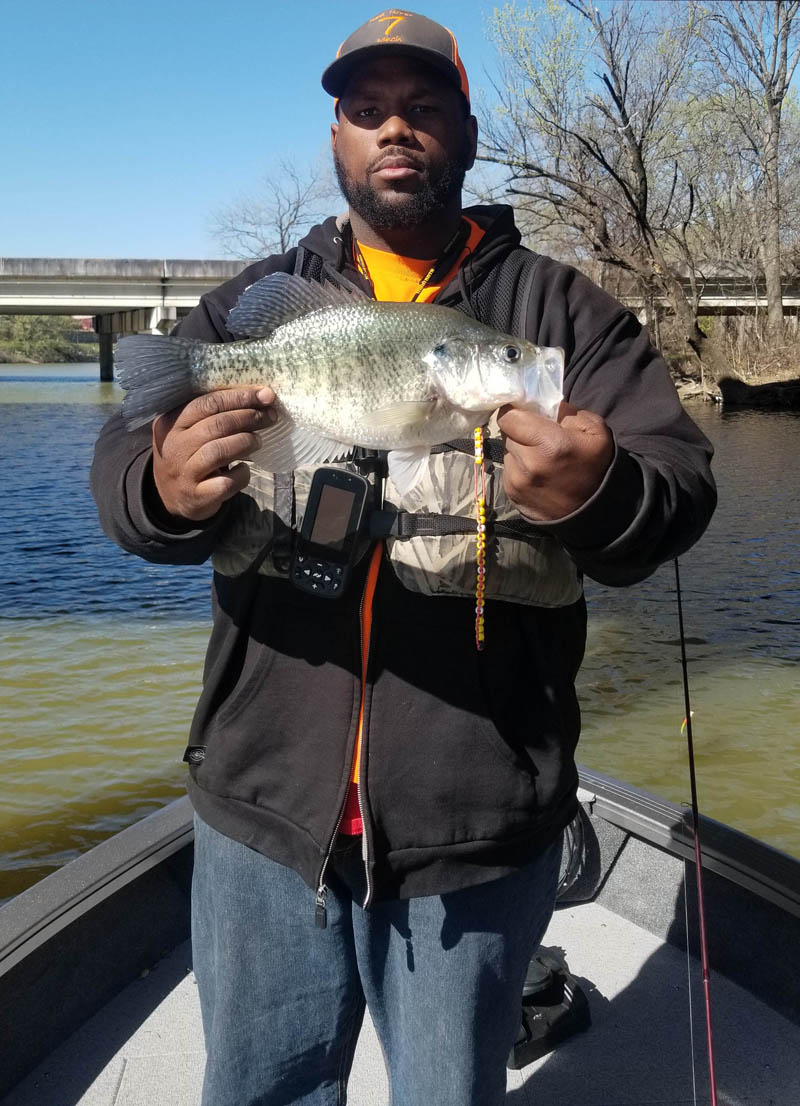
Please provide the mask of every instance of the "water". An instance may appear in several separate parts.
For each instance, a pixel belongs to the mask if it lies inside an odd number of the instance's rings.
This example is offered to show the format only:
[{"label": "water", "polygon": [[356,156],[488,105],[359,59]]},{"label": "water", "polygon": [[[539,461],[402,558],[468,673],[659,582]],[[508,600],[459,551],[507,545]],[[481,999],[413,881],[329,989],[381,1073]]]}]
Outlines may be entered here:
[{"label": "water", "polygon": [[4,770],[0,782],[0,899],[9,897],[106,837],[184,792],[182,756],[187,724],[199,691],[202,659],[209,628],[208,605],[209,567],[179,569],[150,565],[117,549],[100,531],[87,481],[95,437],[121,396],[115,385],[98,383],[98,366],[0,366],[0,461],[4,474],[0,532],[0,745]]},{"label": "water", "polygon": [[[742,412],[726,413],[702,405],[691,412],[716,446],[714,469],[720,492],[720,504],[708,530],[697,546],[680,560],[700,801],[703,811],[800,857],[800,689],[796,680],[800,658],[800,590],[798,494],[800,483],[800,416],[790,413]],[[579,755],[585,764],[680,802],[690,799],[686,747],[680,728],[685,715],[680,668],[674,568],[668,564],[641,585],[619,592],[589,584],[591,623],[586,662],[580,679],[584,716],[584,737]]]},{"label": "water", "polygon": [[[0,366],[0,461],[4,474],[0,534],[0,737],[4,769],[0,786],[0,899],[13,895],[84,850],[184,792],[183,747],[199,684],[207,634],[209,569],[152,566],[118,550],[100,531],[86,481],[94,439],[121,396],[115,385],[98,383],[98,366]],[[800,651],[800,570],[797,563],[800,416],[777,413],[724,413],[701,405],[692,412],[718,447],[715,467],[722,501],[708,534],[681,562],[701,809],[800,857],[800,694],[796,677]],[[621,591],[588,583],[591,628],[580,686],[585,723],[579,758],[585,764],[680,802],[689,795],[673,569],[666,565],[645,583]]]}]

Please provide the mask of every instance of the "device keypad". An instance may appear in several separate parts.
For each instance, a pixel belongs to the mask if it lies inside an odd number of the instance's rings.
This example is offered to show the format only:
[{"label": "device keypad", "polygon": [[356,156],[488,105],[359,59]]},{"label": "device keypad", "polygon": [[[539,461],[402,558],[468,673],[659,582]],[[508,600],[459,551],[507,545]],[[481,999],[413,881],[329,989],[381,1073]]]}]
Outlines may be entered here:
[{"label": "device keypad", "polygon": [[295,582],[304,589],[313,593],[331,597],[337,597],[342,588],[343,580],[343,567],[330,562],[322,561],[309,557],[298,555],[295,560],[293,573]]}]

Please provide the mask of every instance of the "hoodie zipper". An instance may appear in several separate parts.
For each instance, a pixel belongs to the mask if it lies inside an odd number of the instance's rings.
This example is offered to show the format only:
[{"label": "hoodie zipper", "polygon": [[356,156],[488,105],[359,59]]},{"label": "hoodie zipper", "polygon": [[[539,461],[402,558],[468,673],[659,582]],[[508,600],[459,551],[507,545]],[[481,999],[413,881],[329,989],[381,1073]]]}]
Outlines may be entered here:
[{"label": "hoodie zipper", "polygon": [[[372,902],[373,890],[369,862],[368,824],[365,814],[362,766],[365,762],[365,742],[364,709],[367,671],[371,633],[371,610],[382,553],[382,542],[373,549],[359,608],[360,649],[362,662],[361,693],[359,714],[360,726],[360,740],[353,755],[358,757],[358,778],[357,787],[358,803],[362,821],[362,856],[365,864],[366,892],[362,906],[365,910]],[[315,926],[324,930],[327,926],[326,898],[328,889],[325,883],[326,872],[340,828],[346,805],[347,797],[345,796],[319,875],[315,900]],[[368,626],[365,642],[365,605],[368,613]],[[353,765],[351,761],[350,770],[352,774]]]},{"label": "hoodie zipper", "polygon": [[359,621],[361,640],[362,678],[360,714],[360,742],[357,752],[357,794],[362,823],[362,856],[365,867],[366,889],[362,908],[366,909],[370,906],[374,892],[370,868],[369,833],[369,826],[364,799],[367,756],[367,731],[365,711],[366,687],[371,639],[373,601],[383,550],[383,543],[379,541],[372,553],[361,604]]},{"label": "hoodie zipper", "polygon": [[[347,801],[347,793],[340,809],[335,827],[320,872],[315,900],[315,927],[323,929],[327,928],[327,911],[325,902],[328,889],[325,883],[325,876],[342,821]],[[363,293],[367,289],[349,279],[342,271],[347,253],[346,243],[347,235],[344,230],[339,230],[335,239],[339,252],[339,269],[335,270],[328,264],[323,267],[326,279],[336,286]],[[372,563],[370,565],[359,608],[359,624],[362,660],[364,655],[363,640],[363,609],[372,570]],[[363,727],[363,705],[366,670],[362,663],[362,681],[360,711]],[[362,838],[366,842],[366,823],[364,817],[359,782],[359,806],[362,818]],[[367,865],[367,899],[370,899],[369,876],[369,869]],[[367,864],[366,847],[362,846]]]}]

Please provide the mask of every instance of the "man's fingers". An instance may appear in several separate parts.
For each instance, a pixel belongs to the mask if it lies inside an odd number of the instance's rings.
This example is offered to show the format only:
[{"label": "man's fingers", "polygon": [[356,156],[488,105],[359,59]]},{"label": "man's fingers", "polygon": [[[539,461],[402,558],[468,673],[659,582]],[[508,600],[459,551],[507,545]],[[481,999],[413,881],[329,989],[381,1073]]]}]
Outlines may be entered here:
[{"label": "man's fingers", "polygon": [[578,415],[579,409],[567,401],[562,399],[558,409],[556,421],[560,423],[568,416]]},{"label": "man's fingers", "polygon": [[506,406],[498,413],[498,427],[507,438],[522,445],[546,447],[561,439],[562,431],[606,435],[605,422],[602,417],[592,412],[577,408],[563,400],[560,405],[556,421],[525,408]]},{"label": "man's fingers", "polygon": [[527,446],[532,445],[541,445],[558,437],[561,432],[556,422],[552,419],[526,408],[507,406],[498,411],[498,426],[500,430],[508,439]]},{"label": "man's fingers", "polygon": [[174,512],[180,517],[196,521],[202,521],[212,517],[217,513],[224,502],[231,498],[246,487],[250,478],[250,470],[246,464],[240,463],[227,470],[221,471],[193,486],[181,497],[180,510]]},{"label": "man's fingers", "polygon": [[244,433],[252,435],[270,425],[275,417],[275,412],[270,409],[241,408],[212,415],[195,424],[185,432],[186,441],[190,441],[194,448],[198,449],[206,443]]},{"label": "man's fingers", "polygon": [[186,452],[187,448],[195,450],[207,442],[217,438],[222,438],[241,432],[255,432],[268,426],[276,417],[275,411],[269,409],[248,407],[217,413],[182,429],[177,425],[181,412],[177,411],[158,417],[153,423],[153,437],[156,448],[161,450],[168,434],[175,428],[185,443],[182,451]]},{"label": "man's fingers", "polygon": [[219,508],[219,504],[235,495],[246,487],[250,478],[250,469],[245,463],[239,463],[224,472],[211,476],[198,484],[196,490],[196,496],[198,500],[203,500],[214,504],[214,514]]},{"label": "man's fingers", "polygon": [[510,499],[528,517],[539,520],[552,520],[566,517],[586,502],[598,488],[613,459],[613,437],[603,417],[562,401],[558,414],[558,421],[540,416],[528,409],[508,407],[499,412],[498,419],[506,453],[503,477],[505,490]]},{"label": "man's fingers", "polygon": [[156,489],[166,510],[177,517],[199,520],[211,517],[227,499],[243,488],[249,482],[249,467],[239,463],[256,453],[262,442],[257,434],[278,416],[271,406],[276,397],[270,388],[223,389],[200,396],[185,405],[153,421],[153,476]]},{"label": "man's fingers", "polygon": [[168,434],[172,429],[180,411],[177,410],[163,415],[157,416],[154,420],[152,426],[153,444],[156,450],[160,452],[163,446],[164,441]]},{"label": "man's fingers", "polygon": [[237,410],[250,409],[262,410],[274,401],[275,395],[270,388],[250,388],[248,389],[227,389],[206,393],[189,402],[179,411],[172,424],[178,429],[185,430],[204,420]]},{"label": "man's fingers", "polygon": [[220,438],[211,439],[200,446],[187,461],[186,466],[187,473],[198,483],[217,471],[235,463],[242,461],[256,452],[261,444],[259,437],[253,433],[239,433]]}]

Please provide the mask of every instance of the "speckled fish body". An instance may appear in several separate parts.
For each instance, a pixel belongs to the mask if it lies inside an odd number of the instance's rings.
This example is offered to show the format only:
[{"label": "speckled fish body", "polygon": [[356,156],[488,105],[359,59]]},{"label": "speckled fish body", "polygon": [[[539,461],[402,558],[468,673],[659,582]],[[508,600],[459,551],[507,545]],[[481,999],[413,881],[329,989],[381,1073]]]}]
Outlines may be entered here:
[{"label": "speckled fish body", "polygon": [[[284,324],[268,338],[206,347],[198,355],[193,377],[198,392],[249,385],[269,385],[277,394],[281,407],[299,425],[315,427],[339,441],[387,450],[440,442],[469,433],[497,405],[489,395],[481,412],[463,411],[439,395],[426,356],[449,339],[475,345],[492,341],[505,348],[510,340],[453,310],[435,305],[367,302],[321,310]],[[391,419],[385,424],[374,415],[400,404],[409,404],[408,421]],[[424,418],[417,418],[416,404],[426,404],[429,408]]]},{"label": "speckled fish body", "polygon": [[504,403],[525,403],[554,417],[561,394],[563,352],[504,335],[455,310],[437,305],[383,302],[354,298],[341,290],[309,284],[296,277],[280,274],[262,279],[245,292],[227,320],[231,333],[249,338],[213,345],[177,337],[137,336],[120,341],[117,358],[119,380],[128,391],[122,410],[131,428],[144,424],[156,415],[209,391],[247,386],[269,386],[276,392],[279,421],[262,434],[264,446],[258,462],[273,471],[336,459],[356,445],[385,450],[419,450],[469,434]]}]

